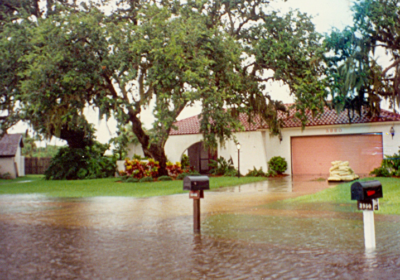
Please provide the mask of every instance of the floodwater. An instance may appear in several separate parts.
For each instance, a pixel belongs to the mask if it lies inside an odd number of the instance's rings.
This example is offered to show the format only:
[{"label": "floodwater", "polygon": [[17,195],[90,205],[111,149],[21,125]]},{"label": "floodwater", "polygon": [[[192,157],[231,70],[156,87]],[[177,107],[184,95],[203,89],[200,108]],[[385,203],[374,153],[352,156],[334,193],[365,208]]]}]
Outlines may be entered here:
[{"label": "floodwater", "polygon": [[131,198],[100,197],[79,199],[69,198],[47,198],[43,196],[23,195],[0,195],[0,279],[400,279],[400,216],[375,215],[377,250],[368,252],[364,249],[362,213],[347,210],[357,205],[330,205],[312,204],[306,206],[280,202],[284,199],[318,191],[332,186],[323,181],[293,180],[289,177],[249,185],[205,192],[205,198],[201,200],[202,222],[201,234],[193,234],[192,202],[187,194],[137,199]]}]

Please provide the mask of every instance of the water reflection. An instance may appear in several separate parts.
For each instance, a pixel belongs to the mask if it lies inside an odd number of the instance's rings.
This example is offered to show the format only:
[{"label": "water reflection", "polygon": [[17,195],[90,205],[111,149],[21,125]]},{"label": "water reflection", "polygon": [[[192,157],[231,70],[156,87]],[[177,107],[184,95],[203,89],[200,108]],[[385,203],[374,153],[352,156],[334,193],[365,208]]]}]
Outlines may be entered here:
[{"label": "water reflection", "polygon": [[271,178],[270,177],[268,181],[256,182],[240,186],[223,188],[216,190],[216,192],[258,192],[281,193],[295,192],[299,194],[312,193],[328,188],[336,186],[339,183],[331,183],[327,182],[326,178],[318,177],[305,175],[307,176],[299,176],[293,177],[289,176],[283,177]]},{"label": "water reflection", "polygon": [[192,233],[192,203],[187,194],[139,199],[105,197],[81,199],[54,199],[41,196],[0,196],[0,279],[184,279],[263,279],[397,279],[400,272],[400,246],[397,241],[400,233],[400,220],[398,216],[376,215],[377,250],[370,252],[364,251],[363,238],[362,214],[358,212],[347,212],[349,206],[316,204],[308,207],[296,205],[281,207],[280,200],[331,186],[322,181],[292,181],[288,177],[264,185],[252,185],[206,193],[201,203],[202,213],[202,235]]}]

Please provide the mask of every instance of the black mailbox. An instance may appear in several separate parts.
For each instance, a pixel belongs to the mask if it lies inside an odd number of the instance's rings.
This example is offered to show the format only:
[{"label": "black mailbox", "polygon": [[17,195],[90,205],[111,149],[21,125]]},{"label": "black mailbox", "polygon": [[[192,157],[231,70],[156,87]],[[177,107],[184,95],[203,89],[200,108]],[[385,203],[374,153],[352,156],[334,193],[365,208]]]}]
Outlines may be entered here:
[{"label": "black mailbox", "polygon": [[208,190],[210,189],[209,184],[209,178],[206,176],[186,176],[183,181],[183,190],[195,191],[198,190]]},{"label": "black mailbox", "polygon": [[354,200],[362,201],[366,200],[370,200],[383,197],[382,186],[380,182],[376,180],[372,181],[358,182],[356,182],[351,185],[351,199]]}]

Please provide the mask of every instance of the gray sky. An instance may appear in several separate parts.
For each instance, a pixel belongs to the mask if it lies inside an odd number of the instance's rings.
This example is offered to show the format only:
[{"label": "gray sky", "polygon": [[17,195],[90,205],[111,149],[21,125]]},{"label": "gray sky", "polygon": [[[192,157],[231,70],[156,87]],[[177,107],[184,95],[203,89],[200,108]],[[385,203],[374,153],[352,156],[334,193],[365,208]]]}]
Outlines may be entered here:
[{"label": "gray sky", "polygon": [[[313,16],[313,21],[316,27],[316,30],[321,33],[327,33],[334,27],[340,30],[352,23],[352,14],[350,8],[350,0],[288,0],[284,2],[280,0],[271,1],[271,7],[284,13],[292,9],[296,9]],[[96,125],[97,133],[97,140],[104,143],[108,141],[111,137],[114,137],[113,133],[115,132],[116,122],[111,120],[106,123],[105,120],[99,121],[97,112],[91,109],[86,112],[88,120]],[[278,85],[280,83],[276,83],[269,86],[268,91],[272,97],[285,103],[292,103],[293,99],[289,94],[287,87]],[[180,119],[195,115],[201,111],[198,105],[192,108],[188,108],[183,111],[179,117]],[[148,127],[152,123],[153,119],[151,110],[146,110],[148,111],[141,114],[142,121],[146,123]],[[19,124],[9,130],[9,133],[23,133],[28,127],[23,124]],[[63,142],[54,138],[51,142],[51,144],[61,144]]]}]

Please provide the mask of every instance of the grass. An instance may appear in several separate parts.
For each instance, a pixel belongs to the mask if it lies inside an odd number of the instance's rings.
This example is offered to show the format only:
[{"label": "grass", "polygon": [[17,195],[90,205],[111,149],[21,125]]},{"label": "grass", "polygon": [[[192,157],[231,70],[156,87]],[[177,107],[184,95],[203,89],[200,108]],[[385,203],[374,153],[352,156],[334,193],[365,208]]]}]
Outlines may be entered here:
[{"label": "grass", "polygon": [[[0,195],[9,194],[39,194],[51,197],[84,197],[107,196],[147,197],[154,196],[160,196],[184,193],[188,191],[183,191],[183,180],[140,183],[127,183],[117,182],[118,178],[113,178],[86,180],[45,180],[43,176],[30,175],[11,180],[0,180]],[[210,177],[210,188],[214,189],[222,187],[232,186],[265,180],[263,177],[242,177],[239,179],[235,177]]]},{"label": "grass", "polygon": [[[353,182],[340,184],[333,188],[326,189],[320,192],[283,201],[287,203],[310,204],[319,205],[326,203],[347,205],[350,204],[352,209],[357,209],[356,202],[351,200],[350,187]],[[400,215],[400,179],[396,178],[385,178],[381,177],[377,178],[365,178],[359,181],[379,180],[382,184],[383,198],[379,199],[380,210],[375,213],[379,214],[391,214]],[[342,207],[342,209],[348,209],[348,207]]]}]

